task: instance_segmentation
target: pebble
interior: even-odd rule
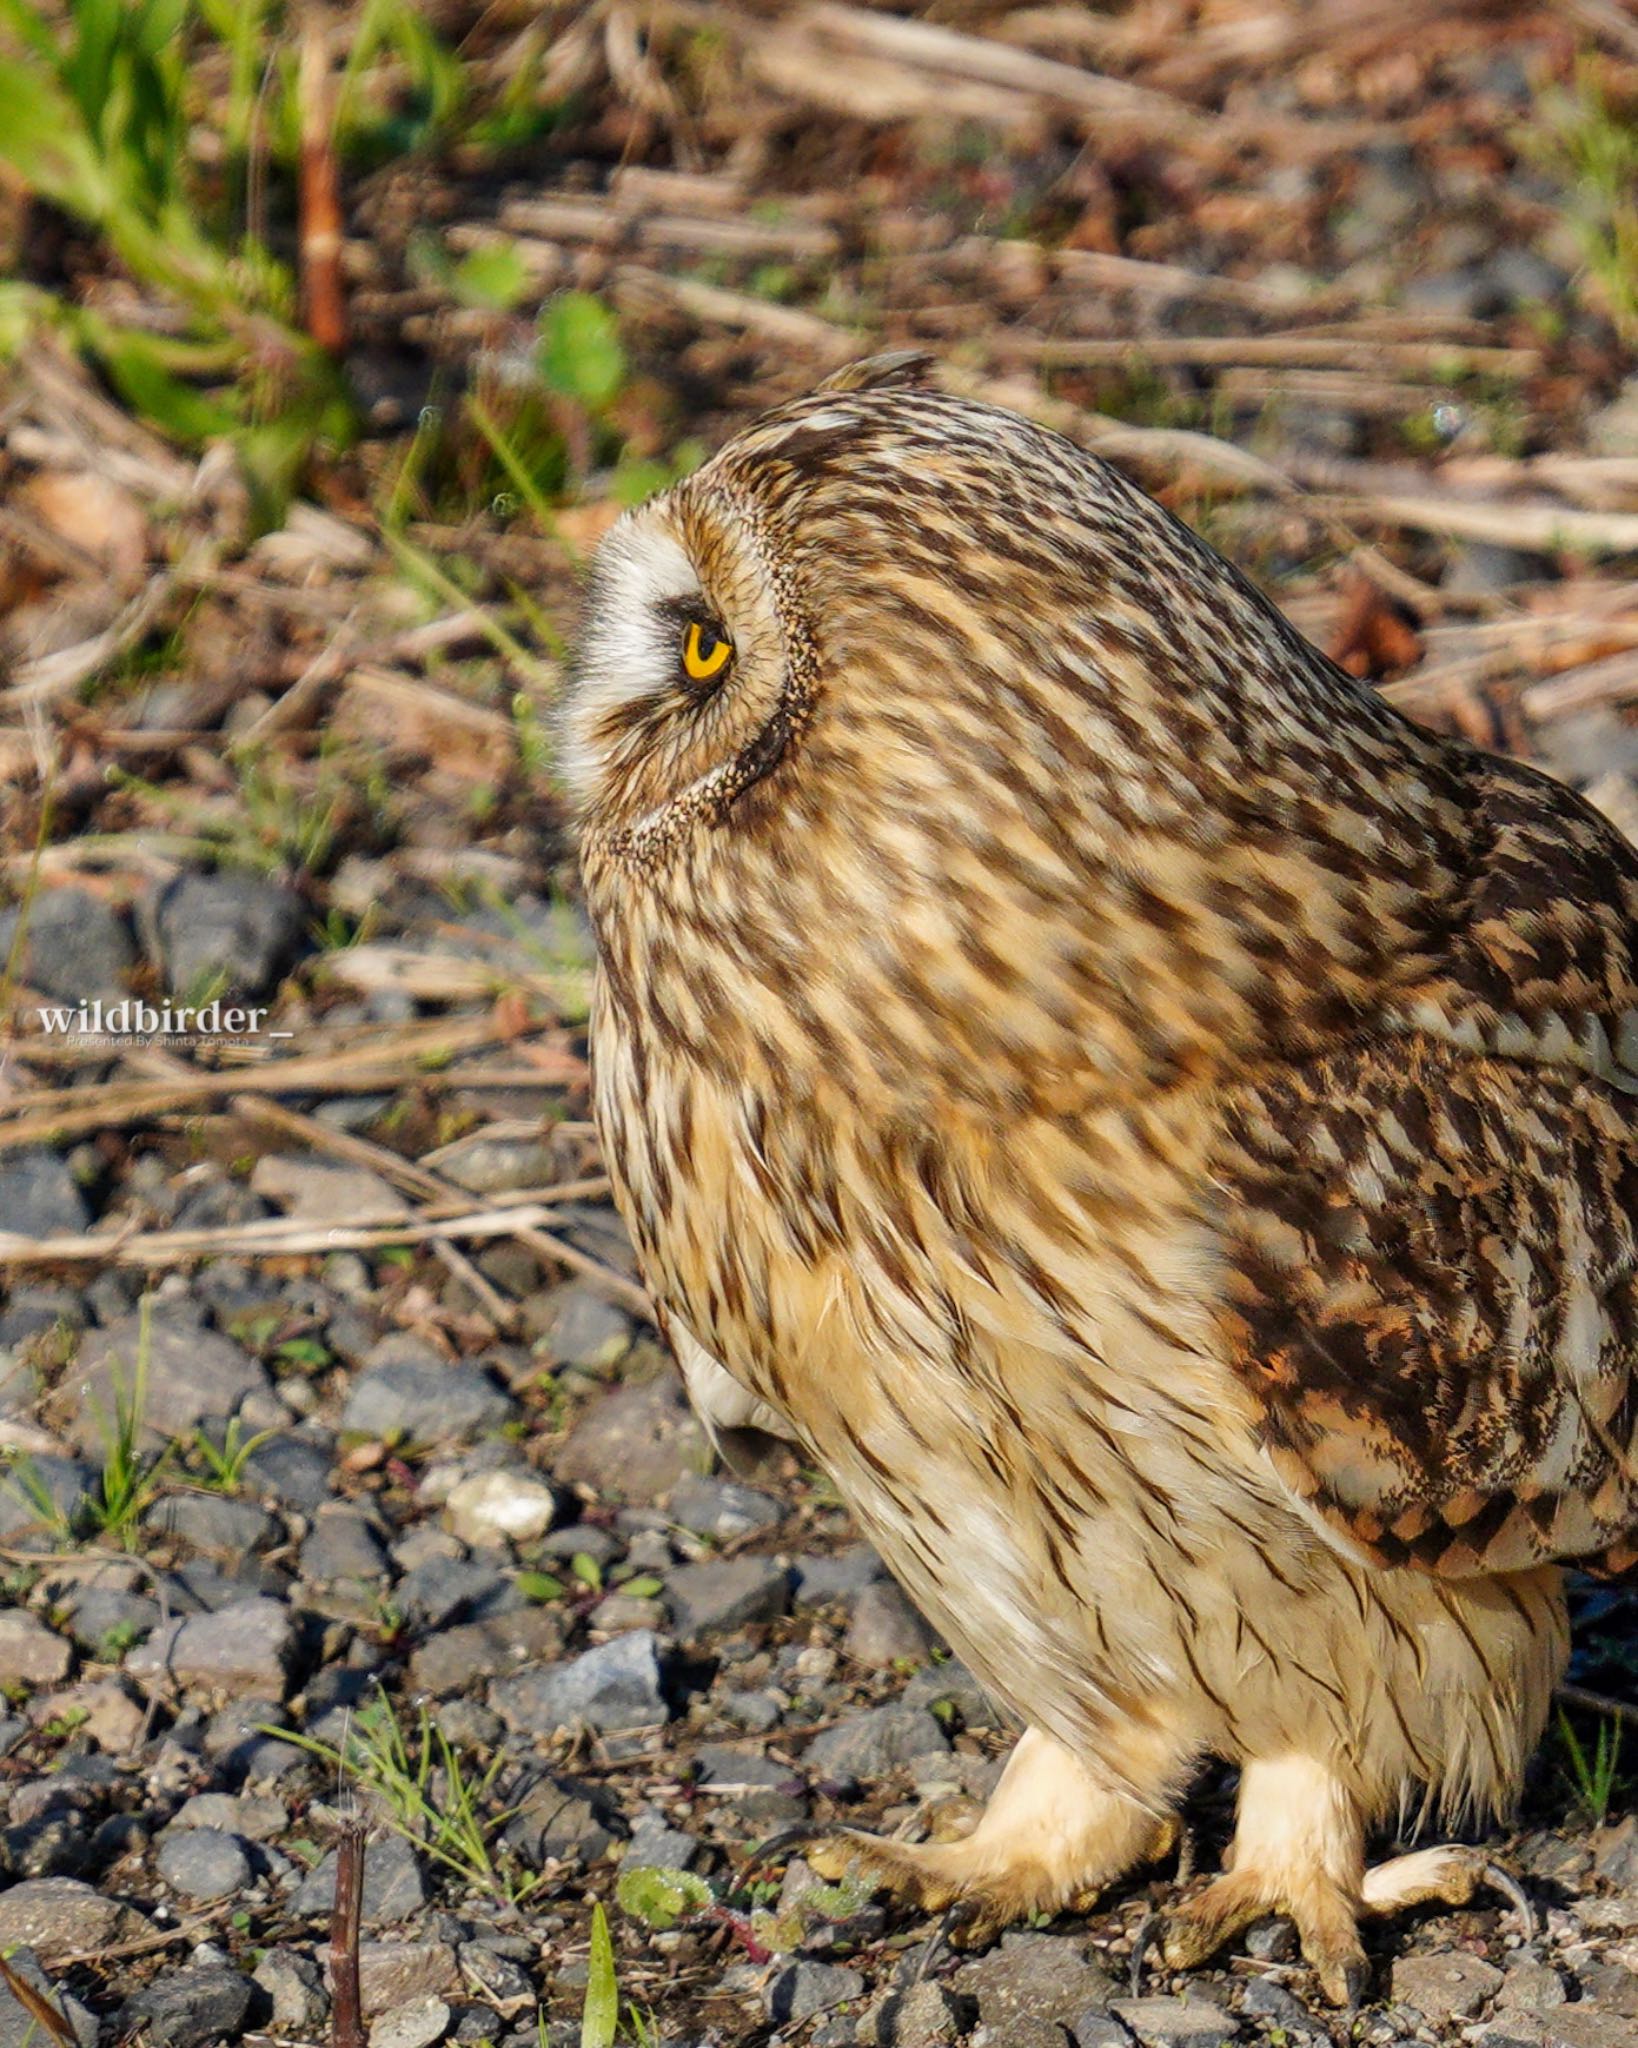
[[[450,2026],[452,2008],[440,1998],[429,1996],[399,2006],[381,2015],[369,2029],[369,2048],[427,2048],[443,2039]]]
[[[0,1609],[0,1685],[17,1685],[33,1688],[57,1684],[68,1676],[73,1654],[69,1643],[49,1629],[33,1614],[19,1608]]]
[[[230,1419],[250,1396],[270,1394],[272,1386],[264,1369],[240,1344],[207,1327],[183,1307],[156,1308],[150,1319],[139,1436],[150,1450],[173,1438],[185,1438],[209,1419]],[[134,1399],[143,1341],[140,1316],[131,1314],[87,1336],[61,1384],[73,1403],[70,1432],[78,1448],[100,1456],[116,1412],[116,1400]]]
[[[25,1880],[0,1893],[0,1955],[17,1946],[31,1948],[48,1969],[65,1955],[102,1950],[152,1931],[144,1915],[121,1902],[100,1896],[89,1884],[66,1876]]]
[[[825,1605],[832,1601],[851,1602],[865,1587],[888,1577],[886,1568],[872,1546],[858,1542],[834,1554],[798,1557],[795,1561],[796,1582],[795,1597],[799,1605]]]
[[[674,1489],[669,1504],[669,1512],[678,1525],[694,1534],[721,1542],[728,1542],[773,1529],[784,1519],[784,1506],[773,1496],[737,1482],[687,1473]]]
[[[978,2002],[980,2019],[1003,2039],[1009,2039],[1008,2029],[1027,2017],[1069,2027],[1091,2008],[1108,2009],[1114,1982],[1088,1957],[1084,1943],[1072,1937],[1013,1932],[1004,1936],[1001,1945],[962,1965],[948,1980],[951,1989]]]
[[[352,1383],[340,1423],[345,1433],[390,1442],[447,1442],[496,1429],[514,1416],[516,1404],[481,1368],[469,1363],[448,1361],[421,1339],[390,1335],[373,1348],[363,1373]]]
[[[1229,2013],[1206,1999],[1157,1997],[1115,2002],[1111,2010],[1146,2048],[1220,2048],[1240,2034],[1239,2022]]]
[[[302,1155],[267,1154],[258,1159],[251,1173],[250,1189],[292,1217],[317,1224],[329,1223],[356,1226],[401,1220],[410,1212],[404,1196],[377,1173],[367,1169],[318,1160]]]
[[[1392,1967],[1391,1990],[1392,2002],[1409,2006],[1430,2020],[1441,2021],[1454,2017],[1470,2017],[1495,1995],[1503,1981],[1502,1972],[1483,1958],[1458,1951],[1444,1954],[1396,1957]]]
[[[704,1430],[690,1408],[677,1376],[669,1371],[641,1384],[621,1386],[597,1397],[575,1425],[553,1462],[556,1479],[565,1484],[583,1486],[600,1496],[650,1503],[670,1494],[686,1475],[707,1466],[711,1457]]]
[[[272,1598],[255,1598],[232,1603],[212,1612],[188,1616],[159,1629],[127,1655],[126,1670],[141,1683],[171,1683],[231,1694],[261,1694],[282,1701],[296,1647],[290,1610]]]
[[[1131,2048],[1134,2037],[1124,2023],[1111,2012],[1091,2009],[1076,2021],[1070,2031],[1075,2048]]]
[[[674,1572],[667,1581],[666,1597],[678,1635],[688,1641],[708,1631],[724,1631],[776,1618],[785,1612],[790,1601],[789,1571],[775,1559],[742,1557],[692,1566]]]
[[[856,1662],[872,1668],[884,1669],[910,1662],[925,1663],[930,1657],[933,1641],[931,1630],[895,1582],[889,1579],[873,1582],[861,1588],[855,1599],[843,1646],[844,1652]]]
[[[193,1548],[229,1559],[241,1558],[271,1543],[280,1532],[273,1518],[256,1504],[214,1492],[192,1491],[162,1496],[144,1518],[145,1526],[183,1540]]]
[[[351,1579],[377,1581],[389,1575],[390,1563],[382,1534],[369,1514],[339,1502],[328,1502],[317,1510],[310,1530],[299,1550],[299,1568],[303,1579],[322,1584]]]
[[[474,1473],[451,1488],[444,1510],[451,1529],[460,1540],[480,1549],[530,1542],[546,1534],[558,1514],[558,1499],[551,1486],[525,1469]]]
[[[247,1455],[242,1469],[244,1485],[249,1489],[274,1500],[278,1505],[311,1514],[331,1498],[334,1463],[333,1446],[296,1435],[281,1435],[259,1445]]]
[[[293,958],[306,926],[306,913],[296,892],[269,878],[231,869],[212,874],[183,874],[162,893],[153,909],[153,923],[170,989],[185,1000],[225,976],[230,989],[248,996],[266,992]]]
[[[406,1570],[395,1590],[395,1599],[402,1612],[417,1625],[433,1631],[464,1618],[502,1611],[521,1602],[515,1586],[490,1560],[450,1556],[432,1556]]]
[[[410,1678],[417,1691],[440,1697],[463,1691],[475,1681],[516,1673],[524,1663],[558,1658],[563,1648],[565,1622],[560,1613],[545,1607],[531,1607],[440,1630],[411,1652]]]
[[[176,1892],[193,1901],[211,1901],[244,1890],[251,1883],[252,1867],[243,1845],[231,1834],[197,1826],[167,1831],[160,1839],[155,1860],[160,1875]]]
[[[801,1960],[777,1972],[765,1987],[765,2002],[770,2018],[780,2026],[792,2026],[848,2000],[863,1997],[867,1981],[859,1971],[843,1966]]]
[[[368,1928],[394,1926],[410,1918],[427,1903],[427,1890],[420,1863],[411,1845],[398,1834],[387,1831],[370,1839],[365,1846],[361,1923]],[[306,1876],[286,1903],[290,1915],[302,1918],[327,1918],[333,1906],[338,1852],[332,1848]]]
[[[657,1640],[652,1630],[627,1632],[566,1662],[521,1673],[516,1677],[499,1681],[491,1688],[490,1703],[510,1727],[524,1733],[546,1735],[558,1729],[585,1725],[601,1732],[657,1726],[669,1717],[662,1689]]]
[[[20,967],[22,982],[55,1002],[75,1005],[98,997],[117,998],[123,991],[124,978],[135,961],[135,949],[126,920],[108,904],[80,888],[62,887],[39,890],[31,903]],[[0,959],[9,958],[21,912],[17,908],[0,912]]]
[[[587,1285],[571,1282],[535,1297],[528,1321],[529,1334],[534,1338],[537,1356],[548,1366],[567,1366],[602,1378],[611,1374],[631,1349],[636,1329],[631,1313]]]
[[[871,1780],[918,1756],[949,1749],[944,1731],[929,1711],[896,1702],[850,1715],[812,1738],[802,1761],[810,1777],[841,1782]]]
[[[0,1468],[0,1538],[11,1543],[28,1536],[56,1534],[51,1524],[57,1519],[75,1527],[89,1507],[95,1477],[92,1468],[82,1462],[45,1453],[33,1454],[29,1468],[30,1487],[25,1488],[18,1474]],[[50,1518],[44,1517],[34,1494],[41,1491],[50,1509]]]
[[[601,1858],[614,1843],[613,1810],[602,1793],[576,1780],[545,1774],[517,1801],[505,1834],[506,1844],[533,1864],[576,1857],[587,1864]]]
[[[159,2048],[206,2048],[206,2044],[236,2041],[246,2028],[254,1997],[253,1984],[230,1967],[206,1966],[163,1975],[127,1999],[121,2013],[122,2027],[142,2026],[145,2039]]]
[[[317,2035],[329,2017],[329,2002],[322,1973],[314,1960],[293,1949],[276,1947],[265,1952],[253,1971],[253,1980],[272,2004],[268,2017],[273,2028],[296,2035]]]
[[[78,1234],[89,1228],[91,1212],[65,1160],[57,1153],[45,1147],[20,1148],[0,1158],[0,1214],[7,1232],[34,1239]]]

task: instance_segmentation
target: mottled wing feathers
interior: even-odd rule
[[[1566,1068],[1474,1058],[1438,1041],[1410,1038],[1326,1057],[1234,1096],[1214,1170],[1229,1265],[1227,1318],[1233,1362],[1261,1405],[1264,1448],[1282,1479],[1319,1517],[1380,1560],[1462,1577],[1573,1557],[1615,1571],[1638,1558],[1628,1534],[1638,1516],[1638,1169],[1628,1096]]]

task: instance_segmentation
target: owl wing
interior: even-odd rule
[[[1226,1249],[1225,1316],[1231,1359],[1258,1404],[1263,1448],[1281,1479],[1324,1523],[1380,1561],[1459,1577],[1572,1558],[1611,1572],[1638,1560],[1638,1111],[1631,1095],[1570,1068],[1474,1056],[1439,1040],[1407,1037],[1334,1054],[1234,1091],[1214,1167],[1217,1234]]]

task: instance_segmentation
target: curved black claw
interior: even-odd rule
[[[794,1824],[776,1832],[754,1847],[740,1867],[739,1876],[741,1883],[750,1883],[752,1874],[767,1865],[782,1859],[833,1832],[832,1828],[817,1823],[805,1822]]]
[[[1342,1973],[1343,1985],[1346,1995],[1343,2003],[1350,2014],[1357,2012],[1362,2005],[1370,1988],[1371,1966],[1365,1958],[1361,1957],[1343,1964]]]
[[[1516,1878],[1497,1863],[1485,1862],[1480,1873],[1483,1881],[1506,1898],[1520,1917],[1525,1942],[1533,1941],[1539,1932],[1539,1923],[1532,1904]]]

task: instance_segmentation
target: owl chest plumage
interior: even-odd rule
[[[690,1057],[648,1010],[629,1011],[605,982],[596,1008],[597,1114],[624,1211],[655,1292],[732,1377],[778,1411],[836,1482],[891,1567],[964,1655],[1020,1713],[1077,1736],[1114,1710],[1130,1717],[1143,1693],[1186,1677],[1190,1648],[1178,1638],[1191,1580],[1220,1575],[1229,1549],[1269,1557],[1297,1584],[1311,1540],[1274,1500],[1231,1377],[1211,1354],[1210,1250],[1179,1224],[1178,1165],[1161,1136],[1042,1126],[963,1145],[954,1118],[937,1134],[880,1128],[793,1076],[760,1076],[749,1052],[715,1066]],[[1244,1533],[1256,1526],[1263,1552],[1248,1551]],[[1204,1598],[1226,1618],[1220,1585]]]

